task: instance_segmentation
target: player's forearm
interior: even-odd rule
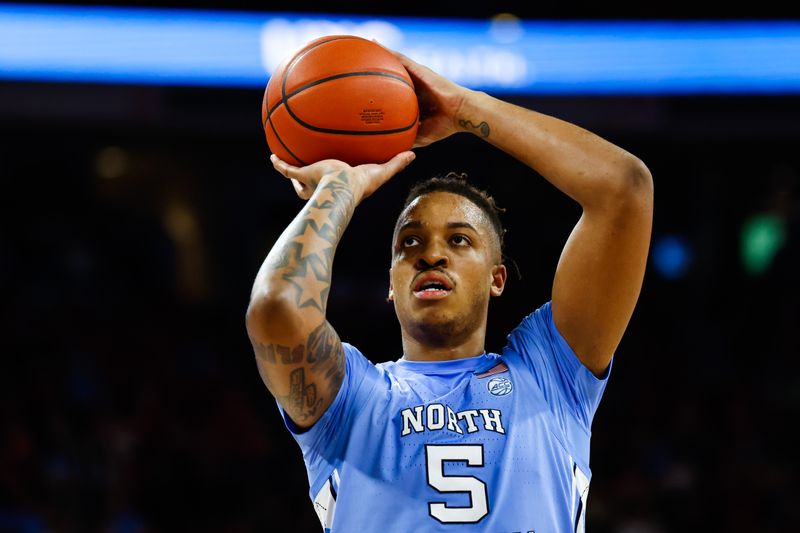
[[[282,234],[269,253],[258,273],[253,286],[248,314],[280,315],[281,329],[301,321],[306,324],[318,324],[324,319],[331,280],[334,252],[351,218],[357,203],[353,193],[348,184],[349,180],[346,170],[324,177],[304,207]],[[287,312],[293,316],[286,316]]]
[[[580,127],[565,121],[502,101],[483,93],[469,91],[457,117],[457,123],[461,129],[479,136],[533,168],[554,185],[586,208],[597,202],[605,202],[608,198],[634,191],[651,179],[648,170],[640,160],[625,150]]]

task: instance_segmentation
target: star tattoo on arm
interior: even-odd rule
[[[347,186],[348,180],[346,173],[342,172],[337,177],[326,182],[309,200],[301,213],[301,218],[295,222],[291,228],[292,233],[287,240],[277,262],[272,266],[281,272],[281,278],[290,283],[295,290],[294,302],[298,309],[311,307],[325,314],[332,276],[332,265],[335,249],[352,215],[355,205],[355,198]]]

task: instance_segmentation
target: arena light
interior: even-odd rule
[[[696,21],[542,22],[517,20],[510,15],[484,21],[451,19],[383,18],[337,15],[303,15],[163,9],[105,8],[0,4],[0,79],[46,81],[218,86],[263,87],[280,59],[310,39],[326,34],[345,33],[374,38],[472,88],[503,93],[532,94],[653,94],[800,93],[800,22],[794,21]]]
[[[745,270],[750,274],[756,276],[762,274],[768,270],[777,254],[785,244],[786,238],[786,225],[784,219],[773,213],[762,213],[750,217],[744,221],[740,236],[740,255]]]
[[[662,277],[673,280],[677,280],[686,276],[693,260],[693,254],[691,249],[684,237],[680,235],[664,235],[654,242],[652,253],[652,260],[656,270]]]

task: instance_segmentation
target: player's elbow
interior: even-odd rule
[[[632,157],[627,174],[628,189],[633,194],[637,196],[652,199],[654,191],[653,177],[649,169],[642,160]]]
[[[296,313],[296,305],[292,304],[290,298],[279,294],[275,295],[271,294],[251,298],[246,314],[246,326],[249,337],[254,341],[262,343],[271,343],[291,336],[292,332],[298,328],[299,318]]]
[[[629,155],[621,169],[618,169],[618,179],[613,180],[613,184],[601,202],[604,209],[611,209],[615,212],[623,211],[628,212],[632,210],[639,212],[652,212],[654,187],[652,175],[644,162],[634,156]]]
[[[647,166],[642,161],[637,158],[634,163],[630,178],[630,182],[631,196],[632,200],[630,204],[633,208],[633,212],[652,223],[654,204],[654,187],[653,178]]]

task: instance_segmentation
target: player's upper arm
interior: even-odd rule
[[[254,349],[258,369],[264,383],[296,425],[301,428],[311,427],[322,415],[336,396],[344,378],[345,362],[342,344],[336,332],[326,319],[316,324],[306,321],[302,313],[298,313],[296,308],[279,300],[259,300],[251,303],[248,309],[246,320],[248,334]]]
[[[608,366],[630,320],[642,286],[651,236],[653,205],[653,184],[651,175],[643,163],[631,173],[627,186],[590,206],[584,205],[583,213],[566,243],[559,261],[553,285],[552,304],[553,319],[558,329],[585,366],[596,375],[601,375]]]

